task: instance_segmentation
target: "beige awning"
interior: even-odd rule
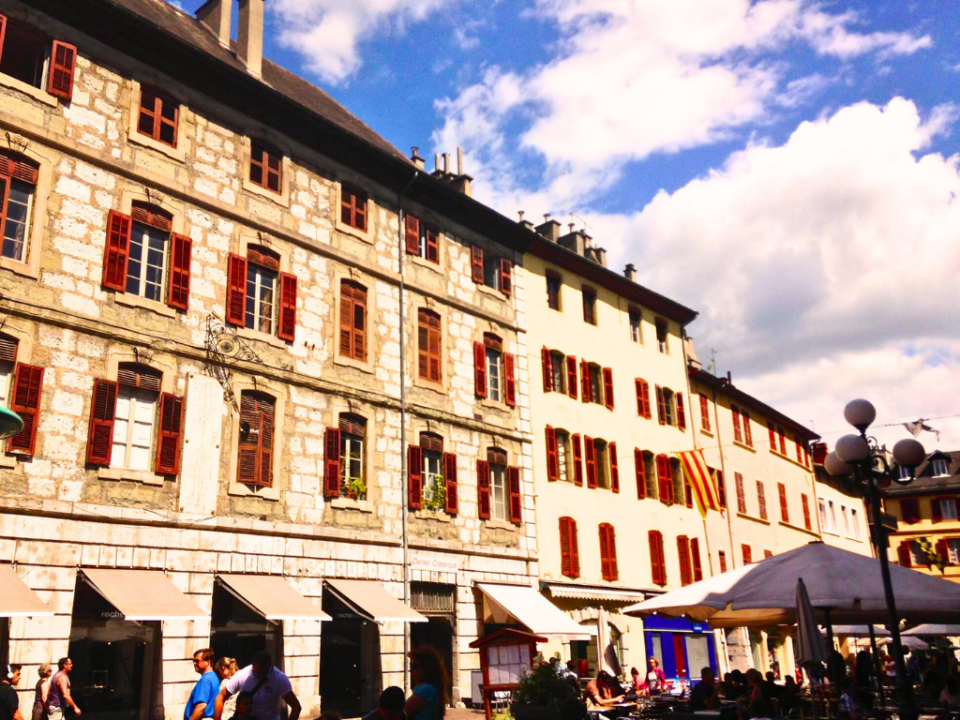
[[[53,612],[21,579],[11,565],[3,563],[0,567],[0,617],[24,617],[53,616]]]
[[[554,605],[536,590],[529,586],[477,583],[485,598],[484,609],[484,621],[489,617],[496,623],[504,623],[513,618],[531,630],[534,634],[545,635],[579,636],[586,638],[596,634],[596,629],[591,630],[581,626],[569,616]]]
[[[324,621],[331,620],[330,616],[296,590],[280,576],[221,574],[217,576],[228,589],[242,601],[267,619],[275,621],[288,620],[309,620]]]
[[[395,621],[404,622],[428,622],[427,618],[408,607],[400,600],[389,594],[379,582],[362,580],[336,580],[326,579],[326,585],[328,590],[360,615],[379,623]]]
[[[123,615],[127,621],[196,620],[207,618],[207,614],[185,595],[160,571],[128,569],[103,569],[83,568],[81,571],[91,586]]]
[[[600,588],[567,584],[546,584],[552,598],[570,599],[603,602],[628,603],[635,603],[643,601],[647,596],[642,592],[624,589],[606,588]]]

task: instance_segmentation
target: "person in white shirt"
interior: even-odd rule
[[[217,696],[214,715],[215,720],[230,720],[222,717],[224,704],[229,697],[244,690],[252,694],[253,716],[260,720],[281,720],[281,700],[285,701],[290,710],[288,720],[298,720],[301,710],[301,706],[293,690],[289,679],[283,672],[273,666],[269,652],[259,651],[253,655],[252,664],[240,670],[227,680]]]

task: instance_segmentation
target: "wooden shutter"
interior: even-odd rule
[[[491,515],[491,475],[490,462],[483,460],[477,460],[477,467],[478,491],[478,515],[480,519],[490,519]]]
[[[41,403],[44,368],[17,363],[11,392],[10,409],[22,418],[24,425],[20,432],[9,438],[7,445],[7,452],[14,452],[27,456],[33,456],[35,449],[37,428]]]
[[[324,495],[327,499],[340,497],[341,432],[338,428],[328,427],[325,431],[324,445],[325,449],[324,466]]]
[[[702,429],[709,432],[711,429],[711,425],[709,413],[709,402],[707,396],[701,393],[699,397],[701,413],[701,423]]]
[[[456,454],[450,453],[443,453],[444,471],[444,478],[446,494],[445,497],[445,511],[451,515],[456,515],[459,511],[459,493],[457,467],[457,458]]]
[[[684,406],[683,393],[677,392],[675,396],[677,412],[677,426],[681,431],[685,431],[686,427],[685,410]]]
[[[741,411],[741,416],[743,428],[744,441],[747,446],[753,447],[751,421],[749,413],[745,411]]]
[[[618,580],[618,573],[615,540],[615,532],[613,526],[606,523],[598,525],[601,561],[601,575],[603,579],[612,582]]]
[[[662,387],[656,384],[655,388],[658,410],[658,421],[660,425],[665,425],[667,422],[665,395]]]
[[[577,361],[576,356],[566,356],[567,386],[569,396],[574,399],[577,399],[578,393],[577,387],[578,383],[577,372]]]
[[[909,545],[910,541],[902,541],[898,546],[897,551],[899,564],[903,567],[912,567],[911,554]]]
[[[422,449],[418,446],[410,445],[407,449],[408,502],[409,509],[421,509],[422,505]]]
[[[778,483],[778,490],[782,522],[789,523],[789,512],[787,499],[786,488],[783,483]]]
[[[553,427],[546,425],[546,432],[547,464],[548,481],[555,481],[559,479],[559,466],[556,433]]]
[[[340,286],[340,309],[339,313],[340,355],[362,361],[366,360],[367,291],[364,287],[347,280],[342,280]]]
[[[510,296],[512,292],[512,261],[505,259],[500,259],[499,271],[500,281],[500,290],[505,296]]]
[[[517,403],[516,390],[515,367],[515,355],[510,353],[504,353],[504,376],[505,402],[508,407],[515,407]]]
[[[542,346],[542,353],[543,387],[544,392],[550,392],[554,390],[552,373],[551,352],[546,346]]]
[[[951,565],[950,561],[948,540],[945,538],[940,538],[936,544],[936,550],[944,565]]]
[[[439,263],[439,240],[438,233],[428,226],[425,230],[426,247],[425,250],[425,259],[434,263]]]
[[[801,494],[801,499],[804,522],[804,527],[808,530],[812,530],[812,526],[808,496],[805,494]]]
[[[2,58],[2,53],[5,35],[7,20],[6,16],[0,14],[0,58]]]
[[[681,585],[684,586],[691,584],[692,578],[690,560],[689,540],[687,536],[677,536],[677,545],[679,560]]]
[[[292,342],[295,340],[297,313],[296,309],[298,288],[296,276],[288,273],[280,273],[280,302],[278,331],[277,335],[281,339]]]
[[[159,428],[155,462],[155,470],[156,474],[178,475],[180,469],[181,447],[183,424],[183,398],[171,394],[163,393],[160,398]]]
[[[52,46],[47,91],[48,93],[68,100],[72,99],[77,51],[76,47],[70,44],[54,40]]]
[[[779,442],[780,454],[786,456],[786,446],[785,433],[783,428],[778,428],[778,438]]]
[[[488,393],[487,386],[486,361],[486,352],[484,342],[474,342],[475,383],[475,393],[478,398],[486,398]]]
[[[510,522],[517,525],[522,524],[522,501],[520,477],[520,471],[519,467],[508,467],[507,470]]]
[[[405,219],[405,240],[406,252],[415,255],[419,255],[420,227],[420,220],[415,216],[410,214],[406,214]]]
[[[641,450],[635,448],[634,454],[635,458],[635,462],[638,499],[645,499],[647,495],[646,492],[646,476],[645,459]]]
[[[241,437],[238,447],[238,482],[267,486],[272,485],[272,472],[274,429],[274,407],[271,400],[254,393],[243,393],[241,397],[240,418],[241,424],[246,424],[249,430],[246,438]]]
[[[581,386],[581,394],[582,402],[589,403],[593,401],[592,394],[592,390],[590,380],[589,364],[585,360],[581,360],[580,364]]]
[[[637,383],[638,399],[638,411],[645,419],[652,419],[652,414],[648,382],[642,379],[638,379]]]
[[[690,540],[690,550],[693,573],[693,581],[698,582],[703,579],[703,575],[699,547],[699,541],[696,537]]]
[[[801,448],[799,441],[795,439],[795,445],[797,461],[801,465],[803,462],[803,456]]]
[[[661,532],[654,530],[648,531],[648,537],[652,574],[652,583],[658,586],[665,586],[667,582]]]
[[[941,502],[939,498],[934,498],[930,501],[931,505],[932,522],[937,523],[942,522],[943,518]]]
[[[742,544],[741,547],[743,562],[744,566],[752,563],[752,550],[750,546],[746,544]]]
[[[428,310],[420,309],[418,313],[418,373],[421,378],[434,382],[442,381],[441,334],[441,320],[439,316]]]
[[[103,287],[123,292],[126,286],[127,270],[131,229],[131,218],[127,215],[111,210],[108,215],[106,240],[101,283]]]
[[[95,379],[93,387],[87,449],[87,463],[96,465],[109,466],[111,458],[118,384],[112,381],[100,379]]]
[[[608,443],[608,452],[610,469],[611,489],[613,493],[620,493],[620,488],[618,464],[616,441]]]
[[[245,323],[246,301],[247,266],[247,259],[237,254],[230,254],[228,258],[228,276],[226,312],[226,323],[242,327]]]
[[[716,469],[715,474],[716,483],[718,494],[718,498],[721,509],[727,508],[727,503],[725,486],[725,482],[722,470]]]
[[[597,479],[596,454],[596,449],[592,438],[585,435],[583,437],[586,472],[587,488],[596,488],[598,484]]]
[[[746,513],[746,506],[744,482],[743,476],[741,473],[735,472],[735,482],[738,507],[738,513]]]
[[[686,507],[691,508],[693,507],[693,500],[692,487],[689,480],[686,476],[686,474],[682,469],[681,472],[684,476],[684,499]]]
[[[575,579],[580,576],[578,548],[577,527],[576,521],[569,517],[561,517],[559,523],[560,527],[561,571],[564,576]]]
[[[668,456],[660,453],[657,457],[658,485],[661,502],[667,505],[672,505],[674,501],[672,470]]]
[[[731,410],[734,435],[734,440],[738,443],[743,441],[739,410],[736,406],[732,406]]]
[[[602,369],[602,373],[604,388],[604,404],[609,409],[614,409],[614,394],[613,385],[612,368],[606,367]]]
[[[777,452],[777,448],[775,428],[771,422],[768,422],[767,425],[769,438],[770,448],[772,452]]]
[[[765,485],[760,481],[756,482],[757,489],[758,503],[759,515],[762,520],[767,520],[767,509],[765,499]]]
[[[484,254],[483,249],[477,246],[471,246],[471,264],[472,278],[475,283],[482,284],[484,283]]]
[[[10,192],[11,178],[9,173],[11,165],[13,164],[0,154],[0,237],[2,237],[6,217],[8,210],[8,200]]]
[[[900,501],[901,507],[901,512],[904,522],[908,524],[914,524],[918,522],[920,518],[919,505],[919,500],[915,498],[907,498]]]
[[[192,241],[189,237],[178,234],[173,234],[172,239],[170,271],[170,278],[168,290],[168,306],[187,311],[189,304],[192,246]]]
[[[572,434],[571,441],[573,455],[574,473],[574,481],[576,486],[583,486],[583,470],[582,461],[581,438],[580,434]]]

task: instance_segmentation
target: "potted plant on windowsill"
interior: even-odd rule
[[[581,692],[577,682],[567,678],[560,677],[550,663],[541,663],[537,668],[522,677],[518,689],[514,691],[511,712],[516,720],[582,720],[586,715],[586,706],[582,700]]]
[[[367,488],[365,482],[362,478],[352,478],[343,481],[340,493],[353,500],[366,500]]]
[[[446,489],[444,480],[442,476],[438,475],[436,477],[432,495],[428,498],[424,498],[424,508],[434,512],[441,512],[445,510],[446,504]]]

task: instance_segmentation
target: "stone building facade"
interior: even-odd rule
[[[382,685],[402,684],[404,623],[369,610],[355,583],[331,592],[331,580],[365,580],[402,599],[406,570],[414,587],[409,601],[429,619],[410,632],[449,655],[454,699],[467,696],[478,657],[467,645],[483,632],[485,606],[476,582],[533,585],[538,573],[533,489],[523,277],[518,271],[529,232],[468,198],[469,177],[423,170],[422,161],[406,158],[315,87],[261,58],[263,0],[240,3],[240,38],[229,39],[231,3],[211,1],[202,11],[206,25],[159,0],[0,1],[6,32],[0,64],[0,185],[8,196],[0,274],[0,338],[4,399],[29,422],[0,458],[0,563],[8,563],[53,614],[4,620],[0,648],[33,685],[37,664],[82,653],[74,685],[80,706],[94,707],[108,684],[145,717],[179,717],[194,680],[191,653],[214,642],[242,657],[261,645],[273,650],[310,717],[321,708],[323,647],[361,643],[353,677],[327,670],[342,703],[368,704]],[[295,616],[273,621],[232,576],[279,577],[334,620]],[[171,583],[198,612],[196,617],[156,612],[134,623],[115,592],[134,592],[138,576],[147,588]],[[406,508],[410,542],[407,558],[401,546]],[[151,571],[151,576],[102,574],[117,569]]]

